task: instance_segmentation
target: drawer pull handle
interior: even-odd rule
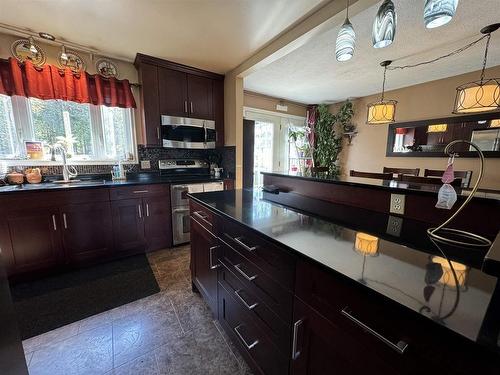
[[[252,281],[257,278],[258,275],[248,276],[241,268],[241,264],[236,264],[238,265],[234,265],[234,268],[249,281]]]
[[[235,294],[239,299],[249,310],[253,310],[257,305],[258,307],[258,303],[256,302],[251,305],[248,304],[240,294],[240,292],[243,290],[241,289],[234,291]]]
[[[147,190],[134,190],[133,193],[135,194],[146,193],[150,192]]]
[[[58,231],[57,230],[56,218],[54,214],[52,214],[52,218],[53,228],[54,231]]]
[[[356,318],[352,315],[349,308],[347,306],[341,310],[342,315],[343,315],[359,326],[363,329],[377,338],[383,342],[394,350],[400,354],[404,353],[408,346],[408,344],[401,340],[396,344],[386,338]]]
[[[150,204],[146,203],[146,216],[149,217],[150,216],[149,209],[149,205]]]
[[[246,250],[250,252],[254,251],[259,247],[257,246],[249,246],[243,242],[244,237],[242,236],[238,236],[240,237],[234,237],[233,240],[243,247]]]
[[[206,222],[208,222],[208,220],[206,220],[210,217],[207,215],[203,215],[203,212],[201,211],[196,211],[192,213],[194,214],[194,215],[199,218]]]
[[[215,269],[219,267],[219,264],[214,264],[213,259],[213,251],[220,247],[217,245],[209,248],[209,263],[210,269],[214,270]]]
[[[142,218],[142,209],[140,203],[138,206],[138,214],[139,218]]]
[[[250,344],[248,344],[246,340],[243,337],[239,330],[245,324],[241,324],[234,328],[234,330],[235,332],[240,339],[249,351],[259,343],[259,340],[257,339]]]
[[[67,220],[66,213],[63,213],[63,219],[64,229],[68,229]]]
[[[300,356],[301,352],[297,350],[298,338],[298,330],[300,326],[304,321],[302,318],[294,323],[293,332],[292,352],[292,360],[295,360]]]

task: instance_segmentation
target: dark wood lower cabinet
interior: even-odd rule
[[[104,259],[112,255],[113,247],[113,239],[111,207],[109,202],[100,202],[98,203],[91,203],[68,205],[61,207],[63,243],[66,256],[70,262],[83,262],[98,259]]]
[[[191,239],[192,271],[192,278],[193,282],[197,288],[202,294],[210,307],[215,316],[217,316],[217,269],[219,265],[217,262],[217,253],[218,246],[216,237],[195,219],[191,217],[190,227]]]
[[[145,217],[145,233],[147,244],[147,250],[152,251],[171,247],[172,245],[171,215],[170,196],[164,195],[143,198],[143,205]]]
[[[122,253],[136,253],[144,251],[146,247],[146,242],[144,226],[144,214],[142,204],[142,198],[136,199],[127,199],[115,201],[112,202],[113,231],[114,235],[115,251]]]

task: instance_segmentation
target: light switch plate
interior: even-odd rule
[[[404,215],[405,209],[405,195],[399,194],[391,194],[390,204],[390,208],[389,213]]]
[[[389,216],[387,226],[386,233],[392,236],[399,237],[400,237],[402,227],[403,223],[403,218],[394,216]]]
[[[143,169],[150,169],[151,167],[151,165],[150,160],[141,160],[140,165],[142,170]]]

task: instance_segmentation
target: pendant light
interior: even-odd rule
[[[67,55],[65,46],[64,43],[61,47],[60,59],[63,61],[67,61],[68,59],[68,55]]]
[[[30,52],[34,55],[36,55],[38,52],[37,48],[36,48],[34,40],[32,36],[31,35],[28,39],[29,43],[29,48]]]
[[[349,0],[347,0],[346,17],[344,23],[341,28],[338,34],[336,42],[336,47],[335,52],[337,61],[342,62],[350,60],[353,56],[355,47],[355,42],[356,38],[354,29],[352,25],[349,20]]]
[[[485,79],[485,73],[488,51],[492,32],[496,31],[500,27],[500,23],[485,26],[481,31],[482,34],[486,35],[486,44],[482,70],[480,80],[465,84],[457,88],[455,103],[453,111],[454,114],[472,113],[494,111],[500,109],[500,78],[495,78]]]
[[[396,29],[396,15],[394,3],[390,0],[384,0],[378,11],[375,19],[373,24],[372,37],[372,43],[374,48],[383,48],[388,46],[393,43],[395,35]]]
[[[455,15],[458,4],[458,0],[426,0],[424,8],[424,21],[426,28],[434,28],[442,26],[450,22],[454,15]]]
[[[394,122],[395,117],[395,113],[397,101],[393,100],[384,100],[385,89],[386,75],[387,68],[393,61],[384,61],[379,64],[384,68],[384,73],[382,89],[381,99],[380,101],[368,104],[367,121],[368,124],[385,124]]]

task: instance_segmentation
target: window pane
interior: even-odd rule
[[[274,125],[272,122],[256,121],[255,122],[254,161],[254,187],[259,187],[263,185],[263,177],[261,172],[271,172],[273,168],[273,131]]]
[[[11,158],[18,154],[18,142],[16,130],[13,118],[12,104],[10,96],[0,95],[0,157],[7,158]]]
[[[42,141],[49,146],[61,141],[65,142],[69,156],[72,156],[79,159],[86,159],[91,157],[93,153],[92,140],[92,130],[90,118],[89,105],[71,102],[51,100],[42,100],[30,98],[30,109],[35,140]]]
[[[132,155],[132,128],[130,110],[121,108],[101,106],[101,113],[103,129],[103,134],[105,157],[109,159],[129,159]]]

